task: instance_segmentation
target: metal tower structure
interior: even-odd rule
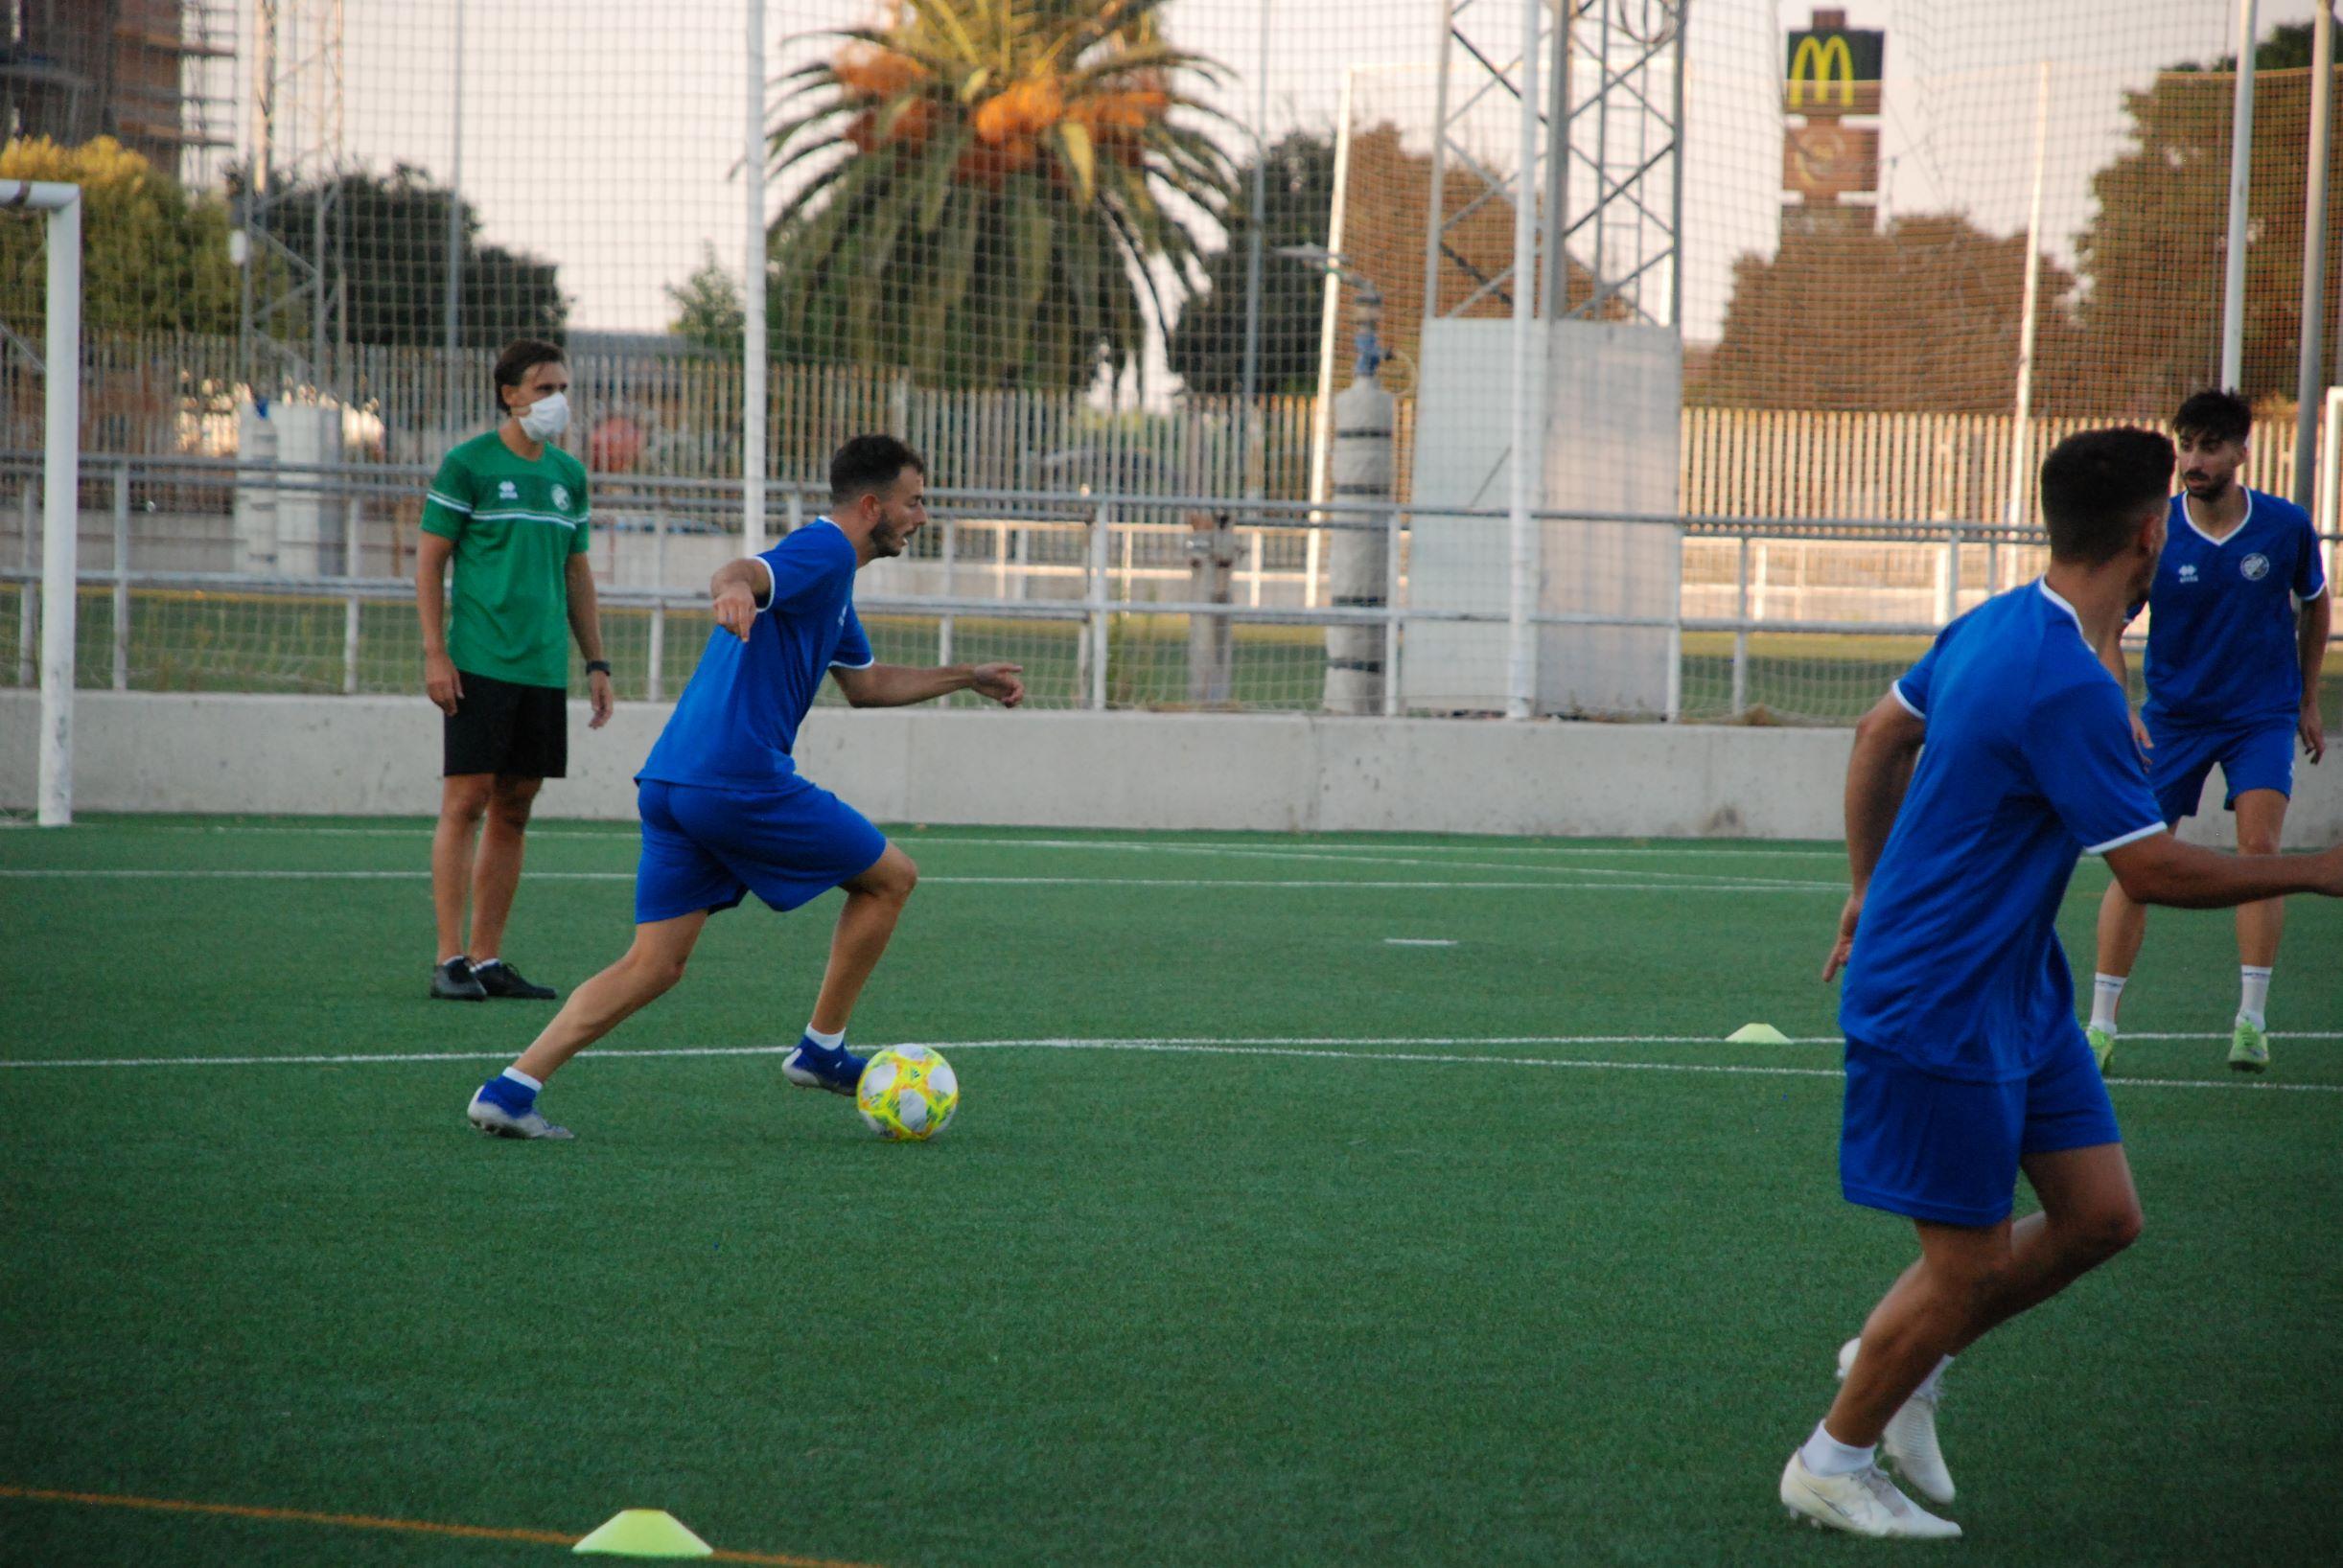
[[[1535,21],[1497,0],[1443,0],[1425,266],[1427,317],[1465,316],[1493,299],[1512,309],[1516,267],[1485,272],[1450,242],[1459,227],[1490,202],[1519,203],[1525,178],[1534,192],[1536,313],[1549,319],[1624,320],[1673,328],[1680,318],[1684,25],[1690,0],[1533,0]],[[1522,142],[1540,150],[1527,170],[1493,171],[1468,146],[1467,125],[1491,128],[1493,112],[1532,119]],[[1471,198],[1450,211],[1448,186],[1469,181]]]
[[[332,347],[346,337],[346,274],[338,257],[338,178],[344,168],[343,0],[257,0],[254,24],[249,158],[237,197],[241,350],[246,378],[258,398],[298,386],[321,389]],[[278,215],[295,195],[308,198],[311,234],[306,256],[283,242]]]

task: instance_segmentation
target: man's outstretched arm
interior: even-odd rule
[[[926,668],[874,664],[860,668],[835,668],[830,672],[852,707],[886,707],[911,705],[962,690],[974,690],[1006,707],[1020,706],[1025,695],[1020,666],[1006,663]]]
[[[2165,831],[2106,851],[2103,858],[2127,895],[2138,903],[2188,908],[2224,908],[2299,893],[2343,897],[2343,844],[2310,855],[2232,856],[2185,842]]]

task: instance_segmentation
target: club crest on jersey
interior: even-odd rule
[[[565,485],[557,483],[551,487],[551,498],[557,510],[568,511],[570,506],[570,496]]]
[[[2259,552],[2246,555],[2239,564],[2240,574],[2248,581],[2261,581],[2267,575],[2270,564],[2266,556]]]

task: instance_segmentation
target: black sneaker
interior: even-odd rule
[[[484,1000],[491,994],[484,987],[466,957],[459,956],[434,967],[429,994],[433,999],[473,1002]]]
[[[548,1001],[556,999],[558,993],[554,988],[532,983],[503,960],[494,957],[471,967],[471,976],[486,998]]]

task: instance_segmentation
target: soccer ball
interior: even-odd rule
[[[866,1123],[883,1138],[900,1141],[926,1141],[943,1132],[955,1114],[960,1097],[956,1073],[940,1053],[921,1045],[884,1049],[873,1054],[858,1082],[856,1106]]]

